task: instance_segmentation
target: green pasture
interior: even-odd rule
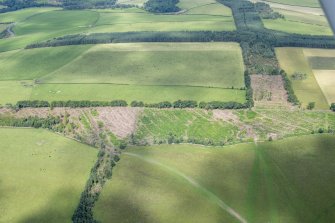
[[[6,29],[8,25],[9,24],[0,24],[0,33],[6,30]]]
[[[174,15],[158,14],[151,14],[141,9],[134,8],[124,9],[105,9],[83,10],[61,10],[58,8],[34,8],[24,9],[12,12],[4,13],[0,15],[0,23],[9,22],[15,22],[13,29],[15,36],[7,39],[0,39],[0,52],[24,48],[26,46],[30,44],[66,35],[82,33],[111,32],[148,31],[201,31],[205,30],[212,31],[228,31],[235,30],[235,26],[231,10],[219,4],[213,15],[209,12],[215,7],[209,5],[192,13]]]
[[[32,81],[0,81],[0,105],[4,105],[8,103],[12,103],[13,104],[21,100],[28,100],[30,97],[33,89],[33,85]]]
[[[284,222],[288,223],[305,222],[315,222],[326,223],[334,221],[334,204],[335,194],[333,188],[335,181],[334,163],[332,158],[335,154],[335,137],[330,135],[314,136],[296,137],[274,142],[256,144],[243,144],[220,148],[210,148],[187,145],[165,145],[150,147],[136,147],[128,149],[122,154],[120,162],[113,171],[113,178],[106,185],[95,207],[94,212],[96,219],[102,222],[157,222],[168,223],[172,221],[177,223],[198,222]]]
[[[320,4],[318,0],[302,0],[304,1],[300,0],[267,0],[265,1],[271,2],[284,4],[297,6],[312,7],[320,7]]]
[[[0,154],[0,195],[0,222],[25,223],[32,222],[36,223],[41,222],[71,222],[72,215],[79,202],[80,195],[84,188],[92,167],[96,159],[97,151],[87,146],[43,130],[39,129],[12,129],[0,128],[0,141],[1,145]]]
[[[91,48],[76,59],[57,70],[39,79],[42,83],[108,83],[121,84],[144,85],[168,85],[191,86],[199,86],[229,88],[233,87],[238,88],[244,87],[244,79],[243,75],[244,67],[240,48],[238,44],[234,43],[131,43],[127,44],[113,44],[97,45]]]
[[[117,0],[117,4],[123,4],[136,5],[141,6],[148,0]]]
[[[263,22],[266,28],[273,30],[281,31],[291,33],[301,34],[316,35],[333,35],[333,34],[329,26],[320,25],[316,24],[309,23],[305,23],[298,21],[283,19],[263,19]]]
[[[204,15],[208,15],[225,16],[232,16],[232,12],[230,8],[223,5],[224,4],[218,3],[209,3],[211,4],[206,4],[201,6],[193,7],[192,7],[185,12],[187,14]]]
[[[142,101],[148,103],[156,103],[164,101],[168,101],[172,102],[180,99],[183,100],[210,101],[216,100],[221,101],[228,101],[245,102],[245,91],[241,90],[200,87],[176,86],[151,86],[129,85],[99,84],[42,84],[34,87],[30,97],[30,99],[39,100],[46,100],[50,101],[57,100],[90,100],[107,101],[120,99],[125,100],[130,104],[134,100]]]
[[[0,51],[6,51],[18,49],[23,48],[28,45],[36,42],[43,41],[57,37],[72,34],[81,33],[86,31],[95,23],[99,16],[98,12],[82,10],[83,11],[70,10],[72,11],[60,10],[53,11],[49,11],[41,13],[38,13],[25,19],[25,20],[17,22],[12,30],[15,34],[15,37],[0,40]]]
[[[307,79],[303,80],[292,80],[293,87],[296,95],[304,107],[310,102],[316,102],[316,108],[323,109],[328,109],[329,107],[328,103],[317,82],[315,78],[312,70],[308,63],[308,61],[303,52],[303,48],[277,48],[276,51],[277,57],[279,61],[281,68],[285,70],[290,76],[296,72],[307,74]]]

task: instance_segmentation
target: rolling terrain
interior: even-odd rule
[[[0,134],[1,147],[0,152],[0,161],[1,173],[0,190],[1,198],[0,207],[1,213],[0,218],[0,222],[69,222],[79,200],[83,188],[89,175],[90,170],[96,159],[97,151],[90,147],[43,130],[23,129],[16,129],[0,128]]]

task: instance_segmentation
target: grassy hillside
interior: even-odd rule
[[[13,30],[15,37],[0,40],[0,52],[5,51],[23,48],[27,45],[37,42],[46,40],[66,35],[79,33],[110,32],[147,31],[183,31],[187,30],[192,31],[215,30],[219,31],[224,30],[228,31],[236,29],[232,15],[231,10],[221,5],[216,15],[212,15],[208,9],[201,10],[197,13],[176,15],[151,14],[143,10],[131,8],[129,9],[116,9],[74,10],[68,11],[55,8],[33,8],[0,14],[0,22],[16,22]]]
[[[244,67],[242,59],[240,47],[234,43],[149,43],[132,43],[128,44],[115,44],[97,45],[66,65],[55,71],[39,79],[44,83],[106,83],[125,84],[148,85],[172,85],[195,86],[222,87],[225,88],[233,86],[239,88],[244,86],[244,80],[243,75]],[[94,62],[95,66],[90,65]]]
[[[1,170],[0,175],[0,192],[1,196],[0,201],[0,222],[11,222],[15,223],[30,222],[71,222],[71,217],[79,201],[80,195],[84,187],[92,167],[95,161],[97,152],[93,149],[87,146],[43,130],[27,129],[0,129],[0,141],[1,145],[0,156],[0,166]]]
[[[102,100],[123,99],[129,102],[133,100],[140,100],[150,103],[167,100],[172,101],[180,99],[190,99],[200,101],[209,101],[216,100],[245,102],[245,91],[239,89],[244,87],[244,67],[240,47],[235,43],[130,43],[128,44],[111,44],[72,46],[23,50],[18,50],[0,53],[0,91],[9,93],[0,99],[0,103],[16,103],[15,99],[60,100]],[[29,86],[22,84],[18,81],[29,82]],[[8,82],[11,87],[7,86]]]
[[[335,195],[332,188],[335,182],[334,173],[334,166],[332,158],[335,154],[335,136],[309,136],[256,145],[248,144],[212,149],[186,145],[131,148],[122,155],[120,163],[114,170],[112,180],[108,182],[95,208],[95,217],[103,222],[121,221],[126,222],[161,222],[183,222],[284,222],[288,223],[305,222],[332,222],[335,218],[333,209]]]
[[[327,109],[329,106],[327,100],[322,92],[320,87],[316,80],[312,70],[308,63],[307,59],[305,56],[302,48],[277,48],[276,52],[281,68],[283,69],[290,75],[294,74],[295,72],[299,72],[303,73],[307,75],[307,79],[303,80],[292,80],[293,87],[295,92],[299,99],[305,107],[309,102],[316,102],[316,107],[322,109]]]

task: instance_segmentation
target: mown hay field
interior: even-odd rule
[[[334,164],[332,158],[335,153],[335,136],[325,135],[323,136],[313,136],[297,137],[269,143],[253,144],[243,144],[220,148],[210,148],[187,145],[166,145],[150,147],[137,147],[128,149],[122,154],[120,162],[113,172],[113,179],[107,183],[94,210],[95,217],[102,222],[122,221],[127,222],[174,222],[178,223],[197,222],[285,222],[289,223],[304,222],[331,222],[335,220],[333,201],[335,197],[333,186],[335,182]]]
[[[81,193],[84,188],[92,167],[96,159],[97,151],[90,147],[54,134],[41,129],[14,129],[0,128],[0,141],[1,145],[0,154],[0,166],[1,170],[0,175],[0,202],[0,222],[11,222],[15,223],[30,222],[52,222],[56,223],[61,222],[71,222],[71,218],[74,211],[78,204]]]

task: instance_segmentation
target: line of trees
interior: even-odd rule
[[[160,108],[178,108],[182,109],[187,108],[197,108],[197,107],[205,109],[236,109],[249,108],[253,106],[252,91],[250,84],[250,77],[246,72],[245,76],[246,84],[246,95],[247,99],[246,103],[230,102],[217,101],[207,102],[199,102],[192,100],[179,100],[172,102],[166,101],[155,103],[145,103],[141,101],[132,101],[130,104],[131,107],[137,107]],[[18,109],[27,108],[37,108],[48,107],[52,108],[59,107],[81,108],[88,107],[127,107],[128,103],[124,100],[102,101],[90,101],[86,100],[82,101],[53,101],[50,103],[47,101],[41,101],[36,100],[32,101],[18,101],[14,107]]]

